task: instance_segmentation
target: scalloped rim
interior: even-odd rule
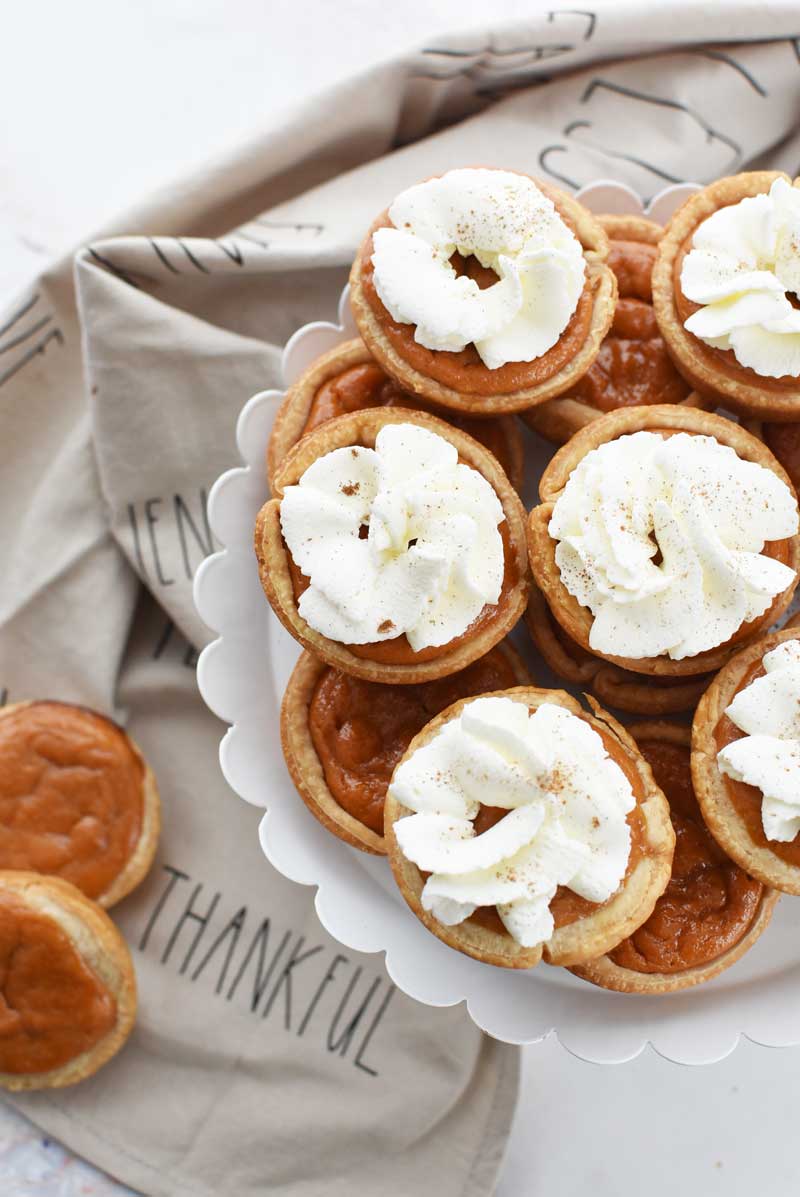
[[[281,391],[255,394],[244,406],[237,421],[236,440],[245,465],[227,471],[214,484],[208,500],[209,522],[223,549],[205,560],[194,577],[194,600],[200,616],[219,636],[200,655],[197,673],[199,690],[209,709],[230,725],[220,744],[220,765],[227,782],[245,801],[267,809],[258,829],[264,855],[280,873],[299,884],[316,886],[315,908],[324,928],[343,945],[360,952],[384,952],[387,971],[396,986],[415,1000],[434,1006],[452,1006],[464,1001],[474,1023],[493,1037],[514,1044],[538,1043],[553,1033],[570,1054],[591,1063],[622,1063],[636,1058],[649,1044],[663,1058],[682,1064],[713,1063],[727,1057],[742,1037],[769,1048],[800,1044],[800,1008],[796,1001],[781,1001],[780,986],[760,987],[757,968],[750,977],[741,969],[736,986],[712,981],[701,989],[663,999],[598,992],[563,971],[544,966],[514,975],[459,956],[426,932],[395,893],[385,860],[365,857],[329,836],[297,799],[284,768],[277,731],[280,696],[271,679],[278,631],[270,625],[251,546],[251,522],[267,492],[263,453]],[[345,288],[340,301],[338,323],[316,321],[298,330],[286,344],[281,362],[287,387],[321,353],[356,334]],[[630,187],[599,180],[577,194],[592,209],[647,215],[663,222],[696,187],[678,184],[659,193],[646,210]],[[757,944],[749,957],[764,955]]]

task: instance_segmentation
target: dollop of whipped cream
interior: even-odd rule
[[[388,212],[393,226],[375,230],[372,260],[376,292],[395,321],[416,325],[415,341],[432,350],[458,351],[473,343],[484,364],[492,370],[510,362],[531,361],[541,356],[557,342],[577,307],[584,283],[585,265],[582,246],[550,201],[528,177],[500,170],[458,169],[405,190],[394,200]],[[450,260],[455,251],[466,257],[471,255],[498,275],[498,281],[483,290],[467,275],[458,276]]]
[[[504,575],[504,546],[498,526],[505,520],[503,508],[492,486],[476,469],[459,462],[457,449],[441,436],[411,423],[385,425],[378,433],[374,449],[356,446],[339,448],[317,459],[304,473],[297,484],[286,488],[280,506],[281,529],[292,559],[311,582],[298,601],[299,614],[313,628],[337,642],[355,644],[379,642],[405,634],[413,650],[442,645],[462,634],[487,604],[498,602]]]
[[[686,329],[712,347],[733,351],[738,362],[765,377],[800,376],[800,312],[788,296],[800,297],[800,191],[782,178],[777,178],[767,193],[741,199],[738,203],[719,209],[698,226],[682,265],[680,281],[682,292],[688,299],[703,306],[685,321]]]
[[[549,525],[549,535],[558,541],[555,556],[563,585],[594,615],[589,645],[601,653],[639,659],[666,654],[676,660],[696,655],[726,642],[744,622],[763,616],[776,596],[791,584],[796,574],[788,566],[761,553],[765,543],[793,535],[798,527],[797,503],[789,488],[769,469],[744,460],[711,437],[680,433],[667,437],[642,430],[604,444],[589,452],[574,470],[556,502]]]
[[[592,902],[603,903],[618,889],[625,875],[630,853],[630,831],[626,817],[636,804],[628,778],[607,752],[601,737],[587,722],[558,705],[544,703],[531,715],[526,704],[504,696],[474,699],[396,769],[388,793],[416,813],[395,821],[394,830],[402,854],[429,875],[422,892],[422,906],[446,926],[461,923],[480,906],[494,906],[511,937],[526,947],[548,941],[555,927],[549,905],[560,884]],[[482,804],[509,811],[494,826],[476,835],[474,821]]]
[[[727,715],[745,735],[722,748],[716,757],[720,770],[733,779],[753,786],[762,791],[762,825],[767,839],[789,843],[800,831],[800,643],[790,639],[764,655],[762,663],[766,672],[736,694],[726,711]]]

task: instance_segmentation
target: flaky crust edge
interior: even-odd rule
[[[286,764],[296,789],[310,811],[329,832],[358,850],[377,855],[386,855],[387,851],[384,836],[373,831],[340,806],[327,784],[323,767],[314,745],[309,726],[309,708],[317,682],[328,666],[310,653],[304,651],[297,662],[288,682],[282,703],[280,724],[281,742]],[[503,641],[495,647],[510,661],[519,685],[530,684],[530,674],[520,655],[509,641]]]
[[[393,824],[411,812],[389,795],[385,807],[385,836],[391,868],[402,895],[415,915],[435,936],[453,948],[477,960],[500,967],[522,969],[534,967],[543,958],[552,965],[571,965],[592,959],[610,950],[650,916],[656,901],[668,883],[675,840],[666,799],[654,781],[651,770],[622,726],[587,695],[591,714],[566,692],[530,687],[517,687],[494,695],[515,698],[534,708],[545,702],[555,703],[584,719],[596,729],[611,733],[634,763],[643,782],[645,797],[641,804],[650,854],[643,856],[614,897],[591,914],[555,930],[548,943],[528,949],[516,943],[510,935],[497,933],[469,921],[453,928],[443,925],[421,906],[421,894],[424,884],[420,870],[404,857],[397,842]],[[415,737],[398,766],[435,735],[443,724],[458,715],[468,699],[458,701],[435,718]]]
[[[360,338],[355,338],[334,347],[314,361],[295,383],[288,388],[278,409],[268,443],[266,459],[268,480],[272,494],[275,494],[274,479],[276,472],[291,449],[301,439],[316,392],[327,381],[351,367],[367,363],[378,363]],[[512,469],[508,474],[509,480],[517,491],[522,486],[524,466],[524,449],[521,430],[512,415],[491,417],[501,430]],[[441,413],[441,418],[447,421],[447,413]],[[453,413],[460,416],[468,413]]]
[[[555,444],[563,444],[576,432],[603,414],[600,410],[577,398],[564,396],[522,412],[520,417],[536,432]],[[659,243],[664,231],[663,227],[643,216],[602,214],[595,217],[611,240],[625,240],[655,245]],[[696,392],[691,392],[678,406],[706,407],[709,402]]]
[[[766,885],[789,894],[800,895],[800,866],[794,866],[784,861],[770,850],[753,843],[729,796],[724,776],[718,768],[714,729],[750,667],[766,653],[787,640],[800,639],[798,627],[786,626],[749,644],[732,658],[714,679],[699,702],[692,725],[692,746],[691,765],[694,788],[705,821],[712,834],[724,851],[749,874]]]
[[[674,973],[642,973],[617,965],[607,954],[570,970],[580,978],[607,990],[628,994],[659,995],[691,988],[715,977],[738,961],[757,940],[769,923],[780,894],[767,886],[762,893],[756,912],[748,930],[736,944],[712,961]],[[661,741],[685,747],[688,753],[691,745],[691,729],[664,720],[654,719],[629,725],[627,731],[637,742],[648,740]]]
[[[572,657],[558,639],[554,629],[554,619],[538,587],[532,582],[524,620],[537,651],[551,670],[565,681],[575,685],[588,686],[601,702],[631,714],[668,715],[694,709],[709,680],[706,675],[675,684],[662,685],[659,678],[633,673],[594,656],[581,661]]]
[[[76,1083],[92,1075],[119,1051],[129,1036],[135,1021],[137,1002],[136,979],[129,950],[122,936],[105,911],[65,880],[24,871],[0,871],[0,889],[12,893],[38,913],[49,916],[65,932],[88,966],[105,984],[114,995],[117,1005],[117,1020],[114,1028],[93,1047],[57,1069],[44,1073],[17,1074],[0,1072],[0,1087],[12,1092],[59,1088]]]
[[[432,680],[461,670],[496,644],[516,625],[528,602],[529,574],[525,537],[525,512],[519,497],[493,455],[470,436],[428,413],[385,408],[366,410],[337,417],[305,436],[290,452],[275,477],[276,497],[268,501],[256,516],[255,549],[262,588],[280,622],[302,646],[341,671],[369,681],[402,684]],[[505,512],[510,548],[515,557],[519,578],[498,611],[497,617],[476,630],[472,636],[428,661],[401,665],[371,661],[353,654],[345,645],[331,640],[311,628],[299,615],[289,572],[288,553],[281,535],[279,509],[284,487],[294,483],[315,459],[343,445],[361,444],[373,445],[379,429],[390,423],[413,423],[441,436],[457,448],[461,457],[491,483]]]
[[[791,178],[783,172],[753,171],[719,179],[688,198],[676,211],[666,226],[653,272],[653,305],[660,331],[677,368],[696,390],[744,415],[782,420],[800,420],[800,378],[794,388],[774,391],[729,375],[716,364],[712,351],[700,340],[685,329],[678,313],[673,282],[674,263],[684,241],[699,224],[720,208],[767,191],[776,179],[783,178],[792,183]]]

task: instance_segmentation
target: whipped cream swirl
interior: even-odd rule
[[[388,793],[415,814],[396,820],[393,828],[402,854],[429,875],[422,892],[422,906],[446,926],[462,923],[480,906],[495,906],[506,929],[517,942],[530,948],[549,939],[555,928],[549,906],[559,884],[592,902],[603,903],[618,889],[626,873],[631,844],[627,815],[636,804],[627,776],[606,751],[602,738],[587,722],[558,705],[543,703],[532,715],[525,703],[506,697],[486,697],[474,699],[396,769]],[[476,835],[474,821],[482,804],[508,811],[494,826]]]
[[[800,312],[789,296],[800,297],[800,191],[782,178],[777,178],[767,193],[741,199],[738,203],[719,209],[698,226],[682,265],[680,283],[684,296],[702,306],[685,321],[686,329],[712,347],[733,351],[738,362],[765,377],[800,376]]]
[[[736,694],[726,711],[727,715],[745,735],[722,748],[716,757],[720,770],[733,779],[753,786],[762,791],[762,824],[766,838],[780,842],[791,842],[800,831],[800,643],[791,639],[765,654],[762,663],[766,672]]]
[[[558,543],[555,555],[561,578],[568,591],[594,614],[589,646],[601,653],[638,659],[666,654],[677,660],[704,652],[728,641],[744,622],[759,618],[796,577],[793,569],[761,553],[765,543],[792,536],[798,529],[797,503],[789,488],[769,469],[739,458],[733,450],[710,437],[681,433],[666,437],[642,430],[604,444],[588,453],[574,470],[554,507],[548,531]]]
[[[503,508],[492,486],[478,471],[458,461],[458,449],[442,437],[411,423],[385,425],[377,434],[375,448],[341,447],[315,460],[296,485],[287,487],[280,504],[281,531],[291,556],[310,583],[297,602],[300,615],[313,628],[329,638],[345,644],[375,643],[405,634],[413,650],[444,645],[465,631],[486,605],[498,602],[504,575],[504,546],[498,526],[505,520]]]
[[[553,204],[528,177],[500,170],[458,169],[405,190],[395,199],[388,212],[393,226],[377,229],[373,238],[374,285],[382,302],[396,322],[416,325],[415,341],[432,350],[458,351],[473,343],[485,365],[493,370],[510,362],[533,361],[555,345],[576,309],[584,285],[585,265],[582,247]],[[497,282],[484,289],[466,275],[458,276],[450,260],[456,251],[465,257],[472,256],[497,274]]]

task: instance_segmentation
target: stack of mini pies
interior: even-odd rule
[[[734,696],[766,672],[761,659],[778,645],[800,638],[800,630],[771,631],[790,609],[800,563],[798,528],[757,548],[776,576],[793,579],[718,643],[686,656],[599,651],[592,639],[596,616],[566,585],[549,522],[570,478],[590,453],[639,433],[710,438],[749,468],[748,478],[778,480],[796,506],[795,484],[800,478],[800,375],[767,376],[744,364],[720,334],[713,346],[685,328],[701,305],[682,294],[681,269],[701,223],[749,198],[769,195],[780,174],[758,171],[719,180],[690,197],[664,229],[641,217],[594,216],[567,193],[533,179],[579,245],[585,263],[580,296],[555,343],[530,360],[488,366],[477,344],[431,349],[375,278],[376,244],[393,223],[394,205],[377,218],[354,259],[349,296],[360,336],[324,354],[290,387],[277,413],[265,463],[272,495],[255,523],[255,547],[263,589],[278,619],[303,648],[284,695],[280,727],[286,764],[302,801],[330,833],[359,850],[387,856],[404,899],[429,931],[456,949],[491,965],[527,969],[544,959],[604,988],[630,993],[670,993],[712,978],[742,957],[766,927],[780,892],[800,895],[800,835],[790,842],[767,840],[760,822],[761,791],[723,773],[716,759],[720,744],[744,735],[725,714]],[[563,708],[594,730],[631,785],[630,859],[616,892],[595,903],[560,885],[550,905],[555,927],[546,941],[520,944],[488,905],[453,925],[436,918],[423,898],[427,872],[406,857],[398,844],[397,823],[411,814],[389,790],[397,769],[456,720],[477,695],[504,695],[533,713],[544,703]],[[344,643],[312,627],[298,609],[309,580],[295,563],[282,530],[281,503],[312,466],[336,451],[374,449],[382,428],[414,426],[443,439],[490,485],[500,505],[504,571],[499,597],[447,644],[414,650],[405,634],[371,643]],[[504,267],[465,236],[455,252],[445,246],[447,287],[467,276],[482,291],[505,281]],[[539,504],[527,513],[518,496],[524,477],[523,424],[558,446],[539,483]],[[582,699],[536,685],[537,661],[582,693]],[[524,658],[507,636],[518,625],[530,633]],[[481,806],[478,833],[504,812]],[[797,239],[780,253],[795,257],[800,281],[800,248]],[[653,559],[659,565],[663,549],[654,536]],[[757,288],[772,266],[758,264]],[[800,302],[786,286],[792,308]]]

